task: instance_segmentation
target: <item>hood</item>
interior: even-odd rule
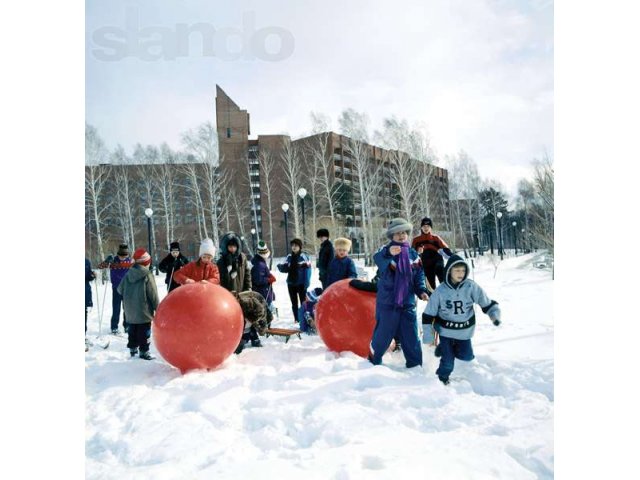
[[[463,258],[458,255],[454,254],[454,255],[450,256],[445,267],[445,283],[451,288],[455,288],[450,281],[450,270],[456,265],[462,264],[466,267],[466,271],[465,275],[463,279],[460,283],[461,284],[468,278],[469,274],[469,266]]]
[[[228,244],[231,239],[235,239],[237,243],[238,247],[237,253],[240,253],[243,249],[243,243],[238,235],[234,232],[229,232],[222,236],[219,243],[220,251],[220,256],[228,254],[227,247]]]
[[[130,283],[135,283],[140,281],[147,277],[149,270],[144,268],[137,264],[130,268],[125,277],[124,280]]]

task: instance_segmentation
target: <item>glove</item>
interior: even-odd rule
[[[233,271],[235,272],[232,272],[230,276],[232,278],[230,279],[235,279],[237,276],[237,272]]]
[[[270,272],[268,279],[268,283],[270,283],[270,284],[275,282],[276,281],[276,277],[272,274]]]
[[[492,321],[495,326],[499,326],[501,324],[501,320],[496,318],[497,319],[492,319]]]

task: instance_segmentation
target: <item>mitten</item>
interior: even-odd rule
[[[268,279],[268,283],[274,283],[276,281],[276,277],[271,273],[270,272]]]

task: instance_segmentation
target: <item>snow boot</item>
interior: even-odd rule
[[[122,333],[117,329],[112,329],[111,331],[112,335],[117,336],[122,336]]]
[[[260,340],[259,338],[257,339],[252,339],[251,342],[251,346],[254,347],[262,347],[262,345]]]
[[[146,352],[141,352],[139,355],[140,358],[146,360],[152,360],[156,358],[150,354],[149,351],[144,351]]]
[[[450,382],[449,377],[446,377],[438,376],[438,379],[445,385],[449,385]]]
[[[137,354],[138,354],[138,349],[137,347],[135,348],[131,348],[130,351],[130,356],[133,357]]]

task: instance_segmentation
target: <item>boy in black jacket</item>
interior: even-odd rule
[[[329,233],[328,229],[322,228],[317,231],[317,238],[320,239],[321,245],[318,253],[316,265],[319,271],[319,278],[323,289],[326,288],[328,269],[330,264],[334,257],[334,248],[332,243],[329,239]]]
[[[169,292],[170,292],[181,285],[173,280],[174,274],[184,266],[190,262],[187,257],[181,254],[179,242],[172,242],[170,245],[170,252],[160,263],[158,267],[161,272],[166,273],[165,283]]]

